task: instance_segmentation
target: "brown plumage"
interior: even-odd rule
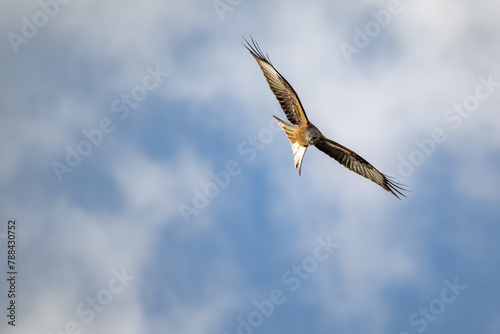
[[[271,63],[268,56],[263,53],[257,43],[252,38],[250,43],[245,39],[246,45],[244,45],[256,60],[260,67],[271,89],[278,100],[287,118],[292,124],[286,122],[274,116],[275,121],[283,128],[292,146],[294,157],[295,166],[301,174],[301,166],[304,155],[308,146],[313,145],[334,159],[347,168],[372,181],[391,193],[399,199],[399,195],[405,196],[401,191],[405,190],[401,186],[379,171],[364,159],[353,151],[323,136],[319,129],[309,122],[301,102],[297,94],[292,87],[286,80],[274,67]]]

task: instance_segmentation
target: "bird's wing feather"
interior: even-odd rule
[[[299,98],[298,96],[292,87],[286,80],[273,66],[270,61],[268,56],[263,53],[257,43],[252,39],[250,44],[246,39],[244,45],[256,60],[258,63],[271,89],[278,100],[288,120],[292,123],[298,125],[307,124],[308,120]]]
[[[322,140],[315,145],[318,149],[325,153],[336,160],[345,167],[374,182],[393,194],[399,199],[399,195],[407,197],[401,192],[405,190],[397,183],[392,180],[387,176],[381,173],[374,167],[364,159],[353,151],[327,138],[322,138]]]

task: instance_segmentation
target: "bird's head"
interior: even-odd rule
[[[322,138],[322,134],[321,133],[315,126],[311,125],[307,130],[305,134],[305,138],[309,145],[314,145]]]

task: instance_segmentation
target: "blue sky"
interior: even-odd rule
[[[500,125],[499,4],[494,1],[339,1],[293,2],[203,1],[95,2],[43,0],[5,3],[0,17],[0,108],[1,263],[7,262],[7,220],[16,219],[17,244],[16,329],[7,323],[7,280],[1,279],[2,332],[49,333],[278,333],[497,333],[500,329],[500,248],[497,241],[500,230]],[[283,132],[273,122],[272,115],[285,118],[258,66],[241,42],[251,34],[298,93],[310,119],[325,135],[357,152],[380,170],[408,186],[408,197],[400,200],[311,147],[306,153],[300,178],[294,167],[292,151]]]

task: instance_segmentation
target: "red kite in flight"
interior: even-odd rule
[[[400,199],[398,195],[406,196],[400,191],[406,191],[399,184],[393,181],[387,176],[381,173],[374,167],[364,159],[353,151],[327,138],[308,120],[303,107],[297,94],[292,87],[286,80],[274,67],[271,63],[268,56],[263,53],[258,45],[253,39],[251,44],[245,39],[246,45],[244,45],[257,61],[272,91],[278,100],[287,118],[292,124],[286,122],[274,116],[273,116],[276,121],[285,132],[292,146],[294,157],[295,166],[298,170],[300,175],[302,161],[308,146],[313,145],[347,168],[368,179],[374,182]]]

